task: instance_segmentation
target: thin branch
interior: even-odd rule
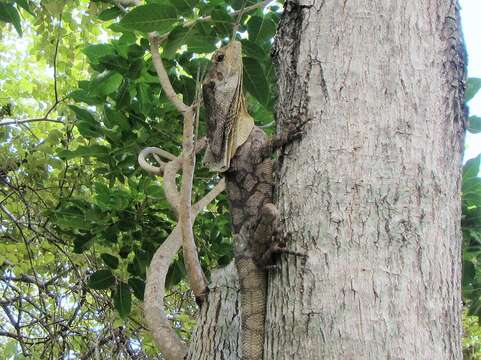
[[[102,338],[84,354],[80,357],[81,360],[85,360],[90,359],[98,349],[98,347],[105,345],[106,343],[114,339],[113,335],[110,335]]]
[[[60,40],[60,35],[62,23],[62,19],[63,9],[59,16],[59,21],[57,33],[57,37],[55,46],[53,62],[53,69],[54,85],[54,89],[55,103],[58,104],[59,102],[58,92],[57,77],[57,62],[58,52]]]
[[[159,155],[170,160],[176,160],[177,158],[172,154],[162,149],[155,147],[147,147],[140,152],[138,156],[138,162],[142,169],[153,175],[162,175],[163,171],[164,171],[165,163],[161,161],[155,155]],[[150,164],[146,161],[147,157],[151,155],[155,158],[159,165],[160,166],[154,166]]]
[[[177,210],[180,225],[182,233],[183,245],[183,251],[188,281],[197,301],[201,303],[205,297],[207,288],[207,282],[200,263],[193,235],[191,214],[192,186],[193,176],[195,165],[195,157],[193,132],[194,114],[192,106],[187,106],[182,102],[173,88],[161,59],[159,52],[159,39],[155,33],[150,33],[149,38],[151,47],[152,59],[155,68],[162,88],[169,99],[183,116],[183,136],[182,169],[183,173],[182,182],[182,189],[179,200],[173,198],[169,201],[172,203],[178,203]]]
[[[164,171],[164,186],[165,194],[167,199],[171,205],[177,218],[179,217],[180,199],[180,194],[178,190],[176,185],[175,178],[177,173],[180,168],[181,164],[180,157],[178,161],[174,161],[170,162],[165,166]]]
[[[65,121],[52,119],[44,117],[42,118],[25,119],[19,120],[10,120],[0,122],[0,126],[15,125],[23,124],[27,123],[36,122],[51,122],[55,123],[66,124],[63,122]]]
[[[190,113],[192,112],[192,109],[181,101],[177,95],[171,84],[159,53],[159,39],[155,33],[149,33],[148,37],[149,37],[152,60],[158,76],[161,85],[164,91],[169,99],[181,114]]]
[[[182,232],[183,246],[182,245],[185,266],[189,284],[199,305],[203,303],[207,294],[207,280],[203,272],[198,255],[193,232],[192,205],[192,195],[193,179],[195,167],[194,134],[194,120],[193,116],[184,116],[183,133],[183,151],[182,168],[183,172],[180,205],[180,223]]]
[[[169,267],[178,251],[182,242],[180,226],[178,224],[172,232],[157,250],[152,259],[147,272],[146,284],[144,296],[144,312],[146,320],[156,343],[159,347],[167,360],[178,360],[183,358],[187,351],[186,345],[181,340],[171,326],[168,317],[164,310],[165,282],[166,277]],[[196,214],[225,189],[225,182],[221,181],[207,194],[193,206],[193,217],[195,220]]]

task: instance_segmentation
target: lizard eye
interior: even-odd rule
[[[216,57],[216,62],[222,62],[224,59],[225,55],[221,53],[222,54],[218,54]]]

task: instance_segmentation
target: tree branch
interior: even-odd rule
[[[44,122],[42,121],[48,122],[52,122],[57,123],[64,124],[64,122],[60,120],[57,120],[44,117],[44,118],[23,119],[21,120],[8,120],[0,122],[0,126],[15,125],[28,123],[35,122]]]
[[[191,213],[192,184],[195,165],[194,140],[193,130],[194,114],[192,106],[188,106],[182,102],[173,88],[161,59],[159,52],[159,39],[154,33],[150,33],[149,38],[151,46],[152,59],[162,88],[169,99],[183,116],[183,141],[182,162],[183,177],[182,178],[182,188],[177,208],[182,235],[183,243],[183,251],[189,284],[198,302],[202,302],[205,297],[207,286],[207,282],[201,267],[193,235]],[[172,203],[177,203],[177,200],[172,199]]]
[[[164,309],[165,281],[169,267],[178,251],[182,243],[181,230],[178,224],[172,232],[157,250],[152,259],[147,272],[145,292],[144,293],[144,312],[146,320],[156,343],[159,347],[167,360],[178,360],[183,358],[187,351],[187,346],[180,339],[172,328]],[[219,194],[225,189],[225,181],[220,181],[213,189],[194,205],[192,214],[194,219],[200,211],[202,209]]]
[[[159,53],[159,46],[160,42],[158,36],[154,33],[149,33],[148,37],[149,37],[152,60],[158,76],[161,85],[168,98],[173,104],[181,114],[189,113],[192,114],[192,109],[181,101],[177,95],[171,84]]]

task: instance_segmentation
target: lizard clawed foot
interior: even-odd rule
[[[308,254],[287,249],[285,242],[278,241],[273,243],[271,247],[264,253],[259,262],[265,269],[275,269],[279,265],[273,265],[272,263],[275,255],[284,254],[292,255],[301,257],[306,258]]]
[[[196,304],[200,307],[202,306],[202,305],[205,301],[210,291],[210,290],[207,286],[202,292],[200,295],[195,297]]]
[[[263,269],[266,271],[270,272],[275,271],[279,271],[281,268],[279,264],[274,264],[270,265],[267,265],[263,266]]]
[[[307,254],[300,252],[295,251],[287,249],[287,244],[284,242],[278,242],[272,245],[272,254],[286,254],[303,257],[307,257]]]
[[[296,125],[290,125],[288,128],[286,133],[287,133],[286,137],[285,144],[288,144],[296,140],[300,140],[305,134],[305,125],[311,120],[309,119],[308,119]]]

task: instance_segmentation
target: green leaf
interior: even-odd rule
[[[126,245],[125,245],[121,247],[119,251],[119,256],[124,259],[128,257],[131,250],[130,246]]]
[[[175,8],[170,5],[162,5],[153,3],[155,4],[151,4],[138,6],[133,9],[123,17],[119,24],[125,28],[145,32],[151,32],[155,31],[161,34],[168,32],[177,21],[177,13]]]
[[[481,117],[475,116],[470,116],[468,119],[469,124],[468,127],[468,131],[472,133],[477,133],[481,132]]]
[[[274,120],[272,111],[269,110],[264,106],[259,103],[256,98],[250,96],[248,97],[249,109],[251,113],[251,114],[256,121],[256,124],[262,125],[266,125],[272,123]],[[275,126],[272,126],[272,129],[275,129]]]
[[[211,22],[213,23],[216,33],[222,37],[227,36],[231,36],[233,29],[233,24],[236,18],[231,17],[223,7],[216,7],[211,14]]]
[[[268,58],[266,53],[263,48],[259,46],[259,45],[252,41],[247,39],[243,39],[242,42],[242,48],[244,53],[246,57],[249,57],[254,58],[262,62],[265,62]]]
[[[94,64],[98,64],[101,58],[108,55],[113,55],[115,54],[115,50],[113,46],[109,44],[95,44],[93,45],[89,45],[85,47],[82,51],[88,58],[90,63]]]
[[[127,50],[128,58],[131,60],[144,57],[145,51],[140,45],[136,44],[132,44],[128,46]]]
[[[21,21],[18,12],[13,5],[14,4],[8,3],[1,3],[0,1],[0,21],[3,21],[8,23],[12,23],[16,30],[19,35],[22,36]]]
[[[183,14],[184,15],[190,15],[193,11],[194,7],[196,7],[196,0],[169,0],[170,3],[176,8],[178,12]]]
[[[123,131],[130,131],[131,127],[127,118],[122,112],[118,111],[116,111],[108,107],[104,107],[104,110],[105,116],[103,119],[104,125],[110,128],[117,126]]]
[[[163,47],[162,57],[168,59],[173,59],[175,55],[177,50],[183,45],[187,45],[189,39],[197,35],[197,32],[194,27],[184,27],[181,25],[176,27],[170,32],[168,37]]]
[[[267,107],[270,99],[268,83],[262,67],[256,59],[247,57],[243,59],[244,69],[244,83],[247,91],[259,101],[263,105]]]
[[[65,229],[85,230],[89,230],[92,226],[91,222],[87,221],[84,214],[84,208],[78,206],[74,206],[70,204],[55,211],[52,220],[55,223]]]
[[[465,96],[465,100],[466,104],[468,102],[474,97],[481,87],[481,78],[468,78],[466,91]]]
[[[116,18],[122,14],[122,12],[118,7],[114,6],[103,11],[98,15],[98,18],[103,21],[106,21],[111,20]]]
[[[81,135],[87,138],[95,138],[101,136],[102,134],[101,128],[95,125],[82,121],[76,122],[76,126]]]
[[[175,261],[169,268],[166,277],[166,287],[169,288],[176,285],[184,278],[185,274],[185,268],[183,264],[179,261]]]
[[[463,167],[463,180],[471,178],[478,176],[479,172],[480,164],[480,160],[481,154],[476,157],[467,161]]]
[[[119,314],[122,318],[126,318],[130,314],[131,308],[131,295],[129,287],[125,282],[119,282],[113,294],[114,305]]]
[[[97,121],[91,112],[85,109],[78,107],[74,105],[69,105],[69,108],[73,110],[75,114],[77,119],[76,126],[79,131],[81,135],[85,136],[87,138],[93,138],[102,135],[101,129]]]
[[[143,301],[144,299],[145,283],[142,279],[134,277],[130,277],[132,278],[129,278],[128,283],[132,289],[134,294],[139,300]]]
[[[103,253],[100,255],[105,264],[109,267],[113,269],[117,269],[119,264],[119,261],[117,257],[107,253]]]
[[[104,209],[111,209],[120,210],[126,208],[129,204],[130,199],[129,195],[126,191],[119,189],[109,188],[105,185],[99,182],[95,182],[95,188],[96,194],[95,198],[97,205]],[[130,225],[124,230],[131,228],[132,224],[128,224]],[[132,219],[131,215],[128,219]]]
[[[112,286],[115,282],[115,278],[111,271],[106,269],[105,270],[101,270],[97,271],[90,276],[87,285],[89,288],[94,289],[100,290],[101,289],[106,289]]]
[[[201,29],[199,25],[194,25],[196,26],[188,27],[178,26],[172,31],[163,47],[162,57],[168,59],[173,59],[176,54],[176,51],[185,44],[190,52],[203,53],[210,53],[216,49],[215,43],[217,38],[214,35],[206,33]]]
[[[145,63],[141,58],[130,63],[129,69],[126,75],[129,78],[134,80],[139,78],[142,73],[142,69],[143,69]]]
[[[249,40],[259,44],[263,42],[268,41],[273,37],[276,31],[276,23],[267,15],[262,17],[256,16],[251,17],[248,22],[247,25],[249,36]]]
[[[83,102],[89,105],[96,105],[100,104],[104,102],[102,98],[98,96],[90,94],[91,93],[86,90],[82,89],[78,89],[73,91],[68,94],[68,97],[73,99],[78,102]]]
[[[92,144],[87,146],[79,146],[76,150],[72,151],[68,150],[61,150],[56,154],[61,158],[67,160],[78,157],[87,157],[91,156],[94,157],[98,157],[107,156],[109,153],[109,148],[103,145],[96,144]]]
[[[192,58],[192,53],[183,53],[179,58],[179,62],[183,68],[188,74],[194,78],[196,78],[199,70],[200,75],[201,74],[205,73],[208,68],[209,68],[210,62],[207,58]]]
[[[256,0],[232,0],[228,2],[230,2],[233,9],[238,10],[242,8],[242,6],[244,6],[246,7],[254,4],[258,1]]]
[[[148,114],[152,111],[153,105],[151,101],[152,97],[151,90],[149,85],[145,83],[138,83],[137,86],[137,97],[140,105],[140,109],[143,114]]]
[[[30,15],[35,16],[35,15],[31,9],[30,7],[29,0],[15,0],[16,4],[28,12]]]
[[[93,242],[93,239],[91,235],[87,234],[88,235],[84,235],[76,237],[73,242],[73,252],[77,254],[81,254],[92,246]]]
[[[165,198],[165,194],[163,189],[160,185],[154,184],[150,184],[145,190],[145,194],[150,197],[157,200],[160,200]]]
[[[129,90],[130,82],[128,79],[124,79],[117,93],[117,95],[115,99],[116,103],[116,108],[118,109],[122,109],[126,107],[130,104],[130,94]]]
[[[465,261],[463,262],[462,273],[462,277],[463,287],[473,282],[474,281],[475,273],[475,268],[474,264],[470,261]]]
[[[130,64],[128,60],[118,55],[110,54],[112,55],[107,55],[102,57],[99,59],[99,63],[105,66],[106,69],[110,70],[114,70],[121,73],[125,73],[128,71]]]
[[[96,92],[102,95],[108,95],[114,92],[119,88],[121,84],[123,79],[122,75],[116,72],[112,71],[105,71],[97,77],[94,81]]]
[[[74,111],[75,114],[78,121],[84,121],[93,123],[97,123],[97,122],[94,116],[91,112],[87,110],[74,105],[68,105],[69,108]]]
[[[195,97],[196,86],[195,82],[192,78],[185,76],[181,76],[178,78],[174,78],[172,82],[172,84],[175,90],[183,95],[184,102],[189,104],[193,102]]]

